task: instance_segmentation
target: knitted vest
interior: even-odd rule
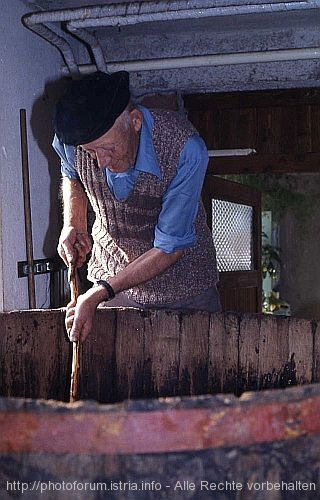
[[[76,153],[76,168],[96,216],[92,231],[94,243],[90,260],[88,264],[88,279],[94,282],[99,279],[107,279],[115,275],[132,261],[145,252],[153,248],[154,231],[162,205],[162,197],[176,173],[181,152],[188,138],[197,133],[191,123],[174,112],[155,110],[151,112],[154,118],[153,141],[161,173],[161,179],[149,173],[140,172],[134,187],[126,200],[122,201],[115,199],[109,189],[103,172],[90,157],[78,146]],[[186,249],[182,257],[162,274],[125,292],[132,299],[143,304],[164,304],[187,298],[201,293],[217,283],[216,257],[211,233],[206,223],[206,215],[201,201],[195,223],[197,241],[194,247]]]

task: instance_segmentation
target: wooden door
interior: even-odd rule
[[[219,252],[222,252],[216,243],[219,277],[219,287],[222,309],[224,311],[229,311],[257,313],[261,312],[262,294],[261,251],[261,194],[259,190],[235,182],[229,181],[211,174],[207,174],[204,185],[202,196],[208,218],[208,224],[213,232],[214,241],[217,236],[214,231],[213,222],[213,209],[215,200],[219,200],[233,204],[231,208],[248,208],[248,212],[250,216],[249,238],[250,262],[240,267],[237,262],[230,271],[219,268]],[[225,220],[226,230],[230,224],[230,220]]]

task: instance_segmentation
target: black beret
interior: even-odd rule
[[[129,74],[124,71],[108,74],[99,71],[94,73],[87,75],[78,80],[73,80],[66,94],[57,102],[54,117],[54,129],[59,140],[66,144],[75,146],[96,140],[109,130],[128,104],[130,99],[129,82]]]

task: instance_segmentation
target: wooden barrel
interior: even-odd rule
[[[81,364],[80,399],[92,399],[102,403],[113,403],[129,399],[228,393],[239,395],[244,391],[277,388],[320,382],[320,330],[318,322],[293,318],[273,317],[266,315],[212,314],[201,312],[189,312],[143,311],[135,309],[101,309],[97,313],[93,332],[82,346]],[[69,401],[69,391],[71,364],[71,346],[66,337],[63,310],[33,310],[0,313],[0,392],[0,396],[50,399]]]
[[[64,330],[64,311],[18,311],[0,314],[1,397],[0,402],[0,498],[99,499],[194,499],[243,500],[320,499],[319,464],[320,434],[320,396],[319,367],[320,334],[318,322],[288,318],[278,318],[262,315],[249,315],[154,311],[144,312],[133,309],[98,310],[93,332],[81,350],[81,402],[68,404],[71,363],[71,349]]]
[[[0,492],[1,498],[22,498],[127,499],[143,500],[152,498],[185,499],[253,499],[257,500],[284,499],[319,499],[320,395],[319,383],[290,389],[245,393],[239,399],[232,395],[203,396],[133,401],[111,405],[100,405],[88,402],[74,404],[5,398],[0,399]]]

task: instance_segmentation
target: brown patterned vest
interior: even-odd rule
[[[116,200],[109,189],[103,172],[80,147],[76,150],[76,167],[96,216],[92,231],[94,243],[91,258],[88,265],[88,279],[94,282],[99,279],[107,279],[126,267],[128,263],[153,247],[154,231],[162,205],[162,197],[176,173],[181,151],[188,138],[197,133],[191,123],[174,111],[153,110],[152,114],[154,119],[153,141],[162,176],[160,179],[151,174],[141,172],[135,185],[127,199],[123,201]],[[181,259],[162,274],[125,292],[132,299],[143,304],[165,304],[197,295],[217,283],[217,275],[215,251],[211,233],[206,223],[206,215],[201,201],[195,223],[197,241],[194,247],[186,249]]]

